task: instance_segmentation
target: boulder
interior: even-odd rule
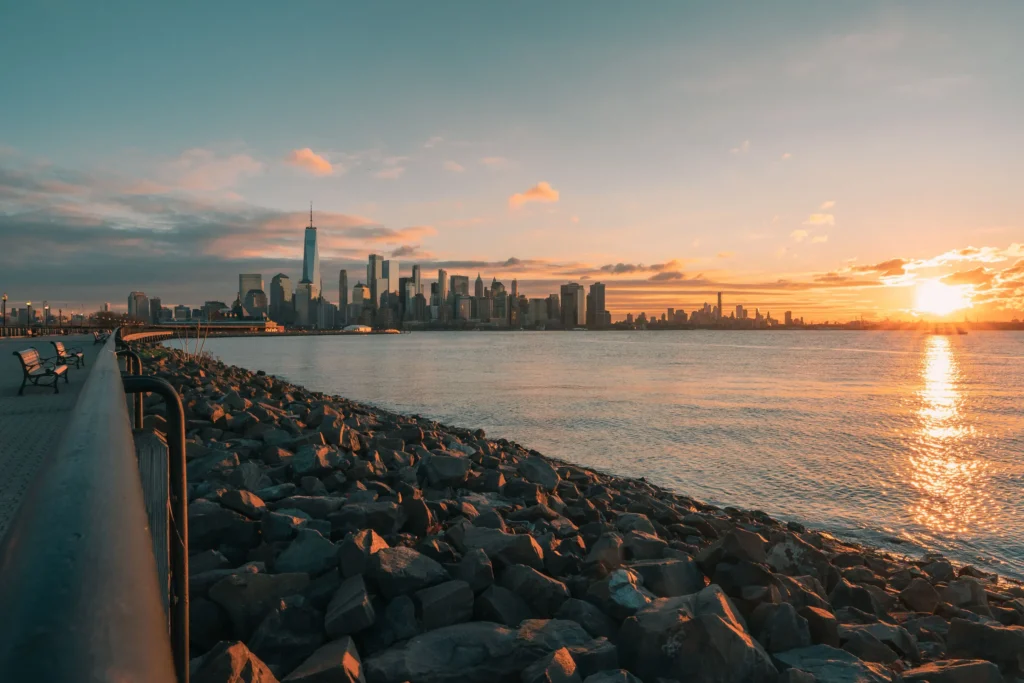
[[[439,563],[416,551],[405,547],[384,548],[373,555],[371,563],[371,574],[385,597],[389,599],[399,595],[410,594],[449,579],[448,573]]]
[[[723,561],[734,562],[745,561],[763,565],[766,561],[765,541],[760,535],[738,528],[734,528],[717,540],[700,551],[695,559],[706,573],[712,574],[716,565]]]
[[[849,652],[825,645],[816,645],[809,647],[795,649],[773,655],[774,659],[782,670],[795,669],[814,675],[816,681],[831,683],[892,683],[892,678],[882,666],[863,662]]]
[[[827,645],[839,649],[840,643],[838,631],[838,621],[834,614],[824,609],[812,606],[806,606],[797,610],[798,614],[807,621],[812,643]]]
[[[933,662],[903,672],[903,683],[1003,683],[1004,680],[997,666],[990,662],[982,660],[950,660]]]
[[[879,604],[874,595],[866,587],[852,584],[842,577],[829,595],[829,601],[835,610],[847,607],[851,607],[866,613],[881,616],[887,615],[884,607]]]
[[[900,656],[915,662],[920,660],[920,653],[916,639],[903,627],[886,623],[876,623],[861,625],[844,625],[839,627],[839,633],[841,641],[847,638],[853,633],[859,631],[869,633],[889,647]]]
[[[608,572],[618,568],[625,562],[624,542],[622,536],[612,531],[601,535],[589,548],[589,552],[585,560],[586,565]]]
[[[901,600],[910,610],[931,614],[935,612],[940,601],[938,593],[930,582],[922,578],[914,578],[899,594]]]
[[[284,679],[284,683],[364,683],[365,679],[359,654],[351,638],[346,636],[323,645],[312,654]]]
[[[513,628],[518,628],[522,622],[532,617],[531,610],[528,604],[518,595],[500,586],[491,586],[476,598],[474,606],[474,619],[498,623]]]
[[[294,538],[299,528],[306,526],[306,519],[279,512],[266,512],[260,520],[260,529],[263,540],[269,543],[288,541]]]
[[[615,640],[618,632],[617,624],[595,605],[589,602],[574,598],[570,598],[564,602],[555,614],[555,618],[565,620],[571,620],[581,625],[589,634],[595,638],[603,637]]]
[[[213,549],[224,544],[245,547],[253,547],[259,543],[259,528],[258,523],[237,512],[213,504],[211,508],[203,508],[201,512],[194,514],[190,505],[188,517],[190,550],[195,551]]]
[[[360,632],[374,624],[376,616],[363,576],[357,574],[343,581],[335,593],[327,607],[324,627],[329,637],[335,638]]]
[[[619,653],[623,663],[643,680],[654,681],[660,678],[712,683],[774,683],[778,674],[768,655],[760,645],[749,636],[743,619],[719,587],[712,584],[694,595],[657,599],[624,622],[619,635]]]
[[[583,645],[593,640],[580,625],[572,621],[556,619],[531,619],[523,622],[518,628],[517,636],[521,643],[537,656],[551,652],[561,647],[566,647],[570,648]]]
[[[226,490],[220,495],[219,502],[225,507],[239,513],[251,519],[258,519],[266,510],[266,506],[263,500],[258,496],[250,491],[238,490]]]
[[[272,609],[285,597],[300,594],[309,585],[309,575],[304,573],[265,574],[260,573],[242,573],[226,577],[218,582],[209,589],[209,598],[223,608],[229,616],[236,637],[246,638],[265,616]]]
[[[468,458],[464,457],[433,454],[421,464],[421,470],[424,474],[429,485],[435,487],[459,486],[464,482],[472,464]]]
[[[189,609],[189,637],[192,649],[196,652],[207,652],[220,641],[230,637],[230,626],[227,615],[219,605],[204,597],[191,597]]]
[[[830,564],[828,558],[823,552],[792,534],[786,534],[783,539],[771,545],[766,554],[766,560],[775,572],[790,576],[799,576],[810,575],[826,585],[830,585],[829,580],[830,573],[838,572]]]
[[[627,512],[619,515],[615,520],[616,529],[623,534],[633,531],[637,531],[652,535],[657,536],[657,532],[647,515],[640,513],[633,513]]]
[[[583,683],[577,669],[575,662],[567,649],[563,647],[543,657],[524,669],[521,676],[522,683]]]
[[[950,628],[946,639],[949,657],[961,658],[982,659],[995,663],[1006,676],[1024,677],[1024,626],[1002,626],[986,623],[977,623],[961,618],[953,618],[950,622]]]
[[[755,608],[749,620],[749,630],[766,651],[773,653],[812,645],[812,638],[807,620],[798,614],[796,609],[788,603],[775,604],[763,603]]]
[[[415,592],[415,600],[423,629],[427,631],[467,621],[473,617],[474,595],[468,583],[460,580],[452,580]]]
[[[675,597],[695,593],[703,589],[706,585],[704,577],[693,558],[687,557],[683,559],[671,559],[649,560],[631,563],[629,567],[641,577],[645,588],[658,597]]]
[[[613,669],[598,672],[586,677],[582,683],[643,683],[628,671],[624,669]]]
[[[549,461],[541,457],[534,456],[523,459],[518,466],[518,470],[521,476],[528,481],[538,485],[544,490],[550,492],[555,490],[560,480],[558,473]]]
[[[404,509],[395,503],[386,501],[377,502],[347,503],[336,512],[330,514],[328,518],[331,522],[333,531],[345,534],[368,528],[373,530],[382,535],[390,535],[398,532],[406,522]]]
[[[584,677],[600,671],[619,668],[618,648],[606,638],[597,638],[581,645],[568,646],[568,650],[576,665],[580,676]]]
[[[477,549],[483,550],[491,561],[501,567],[505,567],[520,564],[539,570],[544,570],[543,550],[530,534],[510,534],[484,527],[467,526],[461,541],[465,552]]]
[[[455,578],[465,581],[476,594],[485,590],[494,583],[493,567],[485,552],[479,548],[465,554],[454,571]]]
[[[624,568],[615,570],[604,579],[594,583],[587,590],[586,599],[599,606],[603,611],[614,619],[621,620],[633,615],[648,605],[654,600],[654,596],[643,588],[639,575],[632,571]]]
[[[339,563],[342,576],[349,577],[367,572],[370,568],[373,556],[378,552],[389,547],[387,543],[374,531],[370,529],[365,529],[346,536],[339,549]]]
[[[523,598],[530,607],[534,615],[550,618],[554,616],[563,603],[570,597],[566,585],[560,581],[551,578],[526,565],[514,565],[502,571],[500,585]]]
[[[338,559],[338,551],[337,547],[317,531],[311,529],[299,528],[295,538],[283,552],[274,560],[274,568],[276,572],[285,573],[306,573],[314,576],[324,572],[336,566]]]
[[[278,683],[278,679],[267,666],[242,643],[222,641],[203,657],[202,662],[190,679],[194,683]]]
[[[844,650],[867,662],[873,662],[885,665],[891,665],[899,660],[899,656],[895,651],[880,640],[872,632],[854,630],[841,635],[840,639]]]
[[[320,612],[305,604],[305,600],[297,595],[287,600],[283,600],[267,614],[254,633],[247,641],[249,648],[279,676],[291,671],[316,650],[323,642],[322,624],[323,616]]]
[[[626,558],[630,560],[646,560],[661,559],[668,543],[655,535],[638,531],[630,531],[623,538],[623,548]]]

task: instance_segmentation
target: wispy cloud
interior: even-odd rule
[[[444,141],[444,138],[440,136],[431,136],[423,145],[423,147],[428,149],[436,147]]]
[[[790,237],[797,242],[801,242],[809,236],[808,230],[798,229],[790,232]]]
[[[449,172],[460,173],[464,172],[465,168],[457,162],[452,160],[448,160],[443,163],[443,168]]]
[[[816,235],[812,237],[811,242],[812,244],[817,243],[824,243],[828,241],[829,237],[826,233],[826,235]]]
[[[782,154],[780,158],[784,161],[786,160],[790,160],[792,158],[792,154],[788,152]]]
[[[488,156],[480,159],[480,163],[483,165],[493,169],[503,168],[509,165],[509,161],[507,158],[500,156]]]
[[[305,148],[292,150],[286,158],[286,163],[318,176],[330,175],[334,173],[334,167],[326,158],[318,154],[308,147]]]
[[[395,180],[401,178],[404,174],[407,168],[400,166],[394,166],[388,168],[382,169],[373,174],[376,179],[390,180]]]
[[[559,191],[553,188],[548,182],[542,181],[525,191],[520,193],[513,194],[509,199],[509,207],[513,209],[518,208],[527,203],[535,202],[546,203],[558,202],[560,195]]]
[[[730,153],[736,155],[749,153],[751,146],[750,140],[745,140],[734,148],[730,149]]]
[[[821,210],[828,210],[833,208],[837,203],[833,200],[827,200],[822,203],[820,207]]]

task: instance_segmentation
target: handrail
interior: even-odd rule
[[[59,446],[44,462],[0,549],[0,680],[70,682],[123,680],[174,683],[175,671],[167,623],[162,604],[121,375],[114,353],[115,340],[113,335],[101,350],[82,389]]]

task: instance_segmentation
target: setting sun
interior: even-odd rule
[[[971,301],[964,287],[947,285],[935,280],[931,280],[917,284],[914,308],[916,312],[944,316],[958,310],[971,307]]]

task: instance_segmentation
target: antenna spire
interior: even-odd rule
[[[312,207],[312,201],[310,201],[310,226],[312,229],[313,225],[313,221],[312,212],[313,214]]]

